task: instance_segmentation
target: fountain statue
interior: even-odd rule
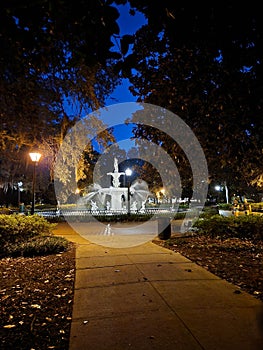
[[[110,172],[106,174],[109,175],[111,175],[113,178],[113,186],[114,188],[118,188],[120,187],[120,183],[119,179],[121,175],[125,175],[125,173],[123,172],[119,172],[118,163],[118,161],[116,157],[114,159],[114,172]]]
[[[91,201],[91,210],[94,211],[98,210],[98,207],[96,202],[92,200]]]
[[[91,204],[91,210],[93,211],[102,209],[113,212],[126,212],[125,202],[127,202],[128,198],[128,191],[130,191],[130,204],[132,211],[145,210],[145,205],[147,198],[150,194],[148,188],[148,184],[143,180],[139,179],[134,181],[129,188],[127,187],[120,187],[120,183],[119,179],[121,175],[125,175],[125,172],[119,172],[118,160],[115,156],[114,161],[114,171],[106,174],[112,176],[112,180],[113,186],[105,188],[102,187],[98,184],[94,184],[88,188],[88,192],[86,196],[81,197],[77,203],[78,206],[82,206],[84,205]]]

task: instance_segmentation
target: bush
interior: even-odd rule
[[[218,206],[219,209],[224,210],[232,210],[233,206],[231,203],[219,203]]]
[[[52,236],[52,231],[56,225],[48,222],[46,219],[37,215],[30,216],[18,215],[0,215],[0,257],[11,256],[31,256],[56,253],[67,249],[68,245],[68,241],[64,238]]]
[[[19,256],[30,257],[43,255],[54,254],[59,253],[68,249],[69,242],[62,237],[48,236],[39,236],[25,242],[18,243],[14,245],[7,245],[6,250],[6,256],[18,257]]]
[[[7,215],[11,215],[13,213],[11,209],[7,208],[0,208],[0,215],[3,214]]]
[[[260,203],[251,203],[250,202],[252,211],[257,212],[262,212],[263,210],[263,202],[258,202]]]
[[[216,205],[212,205],[214,206],[205,206],[202,211],[199,217],[202,218],[210,218],[210,217],[215,215],[219,213],[218,206]]]
[[[156,212],[155,214],[139,213],[130,213],[130,216],[126,213],[107,215],[102,214],[98,215],[93,214],[95,215],[73,216],[66,216],[66,221],[71,222],[89,222],[94,221],[94,219],[104,223],[107,222],[143,222],[147,221],[151,219],[155,216],[156,219],[160,217],[172,217],[175,219],[182,219],[185,217],[185,213],[158,213]]]
[[[23,241],[35,236],[42,234],[50,234],[52,230],[56,225],[50,223],[44,218],[37,215],[28,216],[20,215],[0,215],[0,246],[6,242],[13,243],[19,241]]]
[[[235,237],[243,239],[263,240],[263,217],[261,216],[252,215],[235,217],[236,216],[224,217],[220,215],[215,215],[211,217],[206,219],[200,219],[195,222],[193,226],[197,228],[199,234],[207,235],[211,237],[221,237],[222,239],[231,237]]]
[[[255,215],[245,215],[238,217],[234,217],[234,221],[238,224],[237,235],[238,237],[243,238],[254,239],[258,239],[262,240],[263,238],[263,216]]]

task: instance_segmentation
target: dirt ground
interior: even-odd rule
[[[7,258],[0,260],[1,288],[0,292],[1,304],[1,318],[0,322],[1,332],[0,337],[2,350],[28,350],[59,349],[67,350],[69,345],[70,329],[73,303],[75,266],[75,246],[71,244],[70,249],[66,252],[60,254],[31,258]],[[167,241],[156,240],[155,243],[178,252],[220,277],[236,285],[238,293],[245,291],[263,301],[263,242],[253,243],[249,241],[241,241],[237,239],[229,239],[225,241],[203,237],[189,237],[187,238],[177,238]]]
[[[257,298],[263,301],[263,241],[253,242],[249,240],[242,240],[235,238],[231,238],[224,240],[217,238],[211,238],[204,236],[193,236],[191,237],[175,237],[168,241],[155,241],[155,243],[163,246],[169,249],[180,253],[194,262],[221,278],[237,286],[241,290],[245,291]]]
[[[60,254],[50,255],[41,257],[27,258],[5,258],[0,260],[1,290],[0,289],[1,305],[1,331],[0,336],[1,344],[0,348],[3,350],[9,349],[18,350],[68,349],[73,300],[75,268],[75,249],[72,243],[69,250]]]

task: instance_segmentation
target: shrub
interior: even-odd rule
[[[43,255],[54,254],[59,253],[68,249],[69,242],[62,237],[48,236],[42,236],[42,235],[33,238],[30,240],[12,245],[7,245],[6,250],[6,256],[18,257],[19,256],[30,257]]]
[[[0,208],[0,215],[3,214],[7,215],[11,215],[12,214],[12,210],[8,208]]]
[[[66,250],[68,246],[68,241],[64,238],[52,236],[52,231],[56,225],[48,222],[46,219],[37,215],[30,216],[16,215],[0,215],[0,257],[11,256],[31,256],[47,254],[51,254]]]
[[[258,202],[260,203],[251,203],[250,202],[252,211],[257,212],[262,212],[263,210],[263,202]]]
[[[200,215],[198,216],[201,218],[210,218],[210,217],[215,215],[219,213],[218,208],[218,206],[216,205],[212,206],[205,206],[202,211]]]
[[[94,221],[94,218],[100,222],[144,222],[149,220],[153,218],[154,214],[140,213],[130,213],[130,215],[126,214],[128,213],[122,213],[124,214],[120,214],[104,215],[105,214],[98,215],[74,216],[67,216],[66,218],[68,222],[87,222]],[[185,217],[185,213],[172,213],[172,214],[163,212],[165,213],[155,213],[155,218],[164,217],[171,217],[175,219],[182,219]]]
[[[218,206],[219,209],[224,210],[232,210],[233,206],[231,203],[219,203]]]
[[[220,215],[215,215],[211,217],[206,219],[200,219],[195,222],[193,226],[197,228],[199,234],[207,235],[211,237],[216,237],[218,236],[222,238],[235,237],[243,239],[263,240],[263,216],[253,216],[253,215],[234,217],[236,216],[224,217]]]
[[[224,217],[220,215],[214,215],[214,216],[203,218],[201,218],[195,222],[193,226],[197,228],[198,229],[198,233],[206,235],[213,237],[220,236],[222,236],[231,231],[232,231],[232,228],[229,222],[228,217]]]
[[[244,215],[242,216],[233,218],[233,221],[237,223],[237,237],[243,238],[254,239],[263,239],[263,216],[255,215]]]
[[[14,243],[18,241],[23,241],[35,236],[42,234],[50,234],[52,230],[56,225],[50,223],[44,218],[37,215],[28,216],[20,215],[0,215],[0,247],[6,242],[10,243]]]

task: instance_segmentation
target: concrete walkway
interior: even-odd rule
[[[68,225],[63,223],[58,225],[54,233],[76,243],[76,266],[75,289],[70,342],[70,350],[124,350],[128,349],[145,350],[193,350],[197,349],[216,350],[263,350],[263,303],[246,293],[241,291],[235,286],[217,277],[179,254],[158,246],[150,242],[135,247],[123,248],[108,248],[90,242],[79,235]]]

